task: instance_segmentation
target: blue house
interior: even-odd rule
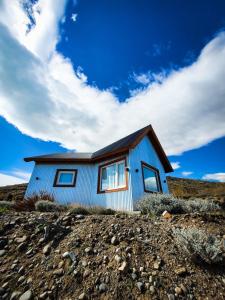
[[[44,191],[54,195],[55,200],[62,204],[77,203],[82,205],[101,206],[118,210],[130,211],[135,210],[135,203],[146,193],[168,193],[168,188],[166,178],[166,173],[174,171],[151,125],[149,125],[93,153],[81,153],[75,152],[52,154],[24,158],[26,162],[35,161],[34,169],[27,188],[26,195],[27,196]]]

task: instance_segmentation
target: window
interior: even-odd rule
[[[162,191],[159,174],[159,170],[143,162],[142,163],[142,170],[144,187],[144,191],[147,192],[160,192]]]
[[[98,192],[101,193],[113,191],[123,190],[127,189],[127,180],[125,166],[126,168],[126,164],[125,157],[124,159],[120,159],[101,166],[99,168],[99,174],[98,179],[99,177],[98,188]]]
[[[56,172],[54,183],[53,187],[74,187],[76,182],[77,170],[75,169],[58,169]]]

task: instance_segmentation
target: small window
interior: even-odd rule
[[[58,169],[56,172],[54,183],[54,186],[57,187],[74,187],[76,182],[77,171],[76,169],[70,170],[72,169]]]
[[[127,189],[127,183],[126,172],[125,168],[126,164],[125,159],[119,159],[121,160],[114,161],[110,163],[103,165],[99,167],[99,173],[98,192],[100,193],[114,191],[123,190]]]
[[[162,191],[161,186],[159,174],[159,170],[147,164],[142,162],[142,170],[144,187],[144,191],[147,192],[160,192]]]

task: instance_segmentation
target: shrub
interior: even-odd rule
[[[214,202],[209,200],[196,199],[192,200],[184,201],[183,204],[184,211],[188,213],[192,213],[199,212],[199,213],[204,212],[210,212],[220,210],[220,206]]]
[[[73,207],[70,209],[70,213],[73,214],[79,214],[86,215],[90,214],[87,208],[86,208],[82,206],[75,206],[77,207]]]
[[[31,211],[35,210],[35,204],[39,201],[43,201],[54,202],[54,197],[53,195],[48,193],[45,191],[41,191],[38,193],[34,193],[30,196],[28,196],[22,200],[15,203],[15,210],[18,211]]]
[[[166,210],[172,214],[183,213],[193,213],[200,212],[198,213],[216,211],[221,209],[219,205],[212,201],[199,199],[191,200],[186,200],[178,199],[173,196],[169,194],[150,194],[145,196],[137,202],[137,208],[144,214],[151,214],[158,215],[162,214]]]
[[[166,210],[171,213],[180,213],[184,212],[183,209],[182,204],[182,200],[177,199],[171,195],[167,194],[150,194],[145,196],[140,200],[138,201],[136,205],[139,210],[144,214],[149,214],[160,215]]]
[[[0,208],[2,212],[9,210],[13,210],[14,208],[14,202],[7,201],[3,200],[4,201],[0,201]]]
[[[63,207],[54,202],[49,201],[45,200],[40,200],[35,203],[35,208],[37,211],[44,212],[53,212],[62,211],[63,209]]]
[[[87,210],[91,213],[89,214],[104,215],[113,215],[115,214],[115,210],[109,208],[105,208],[100,206],[93,206],[95,207],[91,207]]]
[[[188,229],[173,229],[173,233],[177,241],[177,246],[188,255],[189,255],[194,262],[202,261],[208,264],[215,264],[223,261],[224,257],[223,258],[222,245],[221,241],[214,236],[213,235],[209,235],[205,232],[196,228],[190,228]]]

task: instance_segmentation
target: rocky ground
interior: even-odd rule
[[[171,221],[139,215],[91,216],[74,215],[69,213],[58,214],[54,213],[14,213],[10,212],[0,215],[0,299],[18,299],[22,300],[37,299],[167,299],[225,299],[225,274],[224,265],[211,267],[201,264],[195,264],[177,248],[176,240],[173,235],[173,228],[190,227],[201,228],[223,239],[225,232],[225,218],[221,216],[177,215]]]

